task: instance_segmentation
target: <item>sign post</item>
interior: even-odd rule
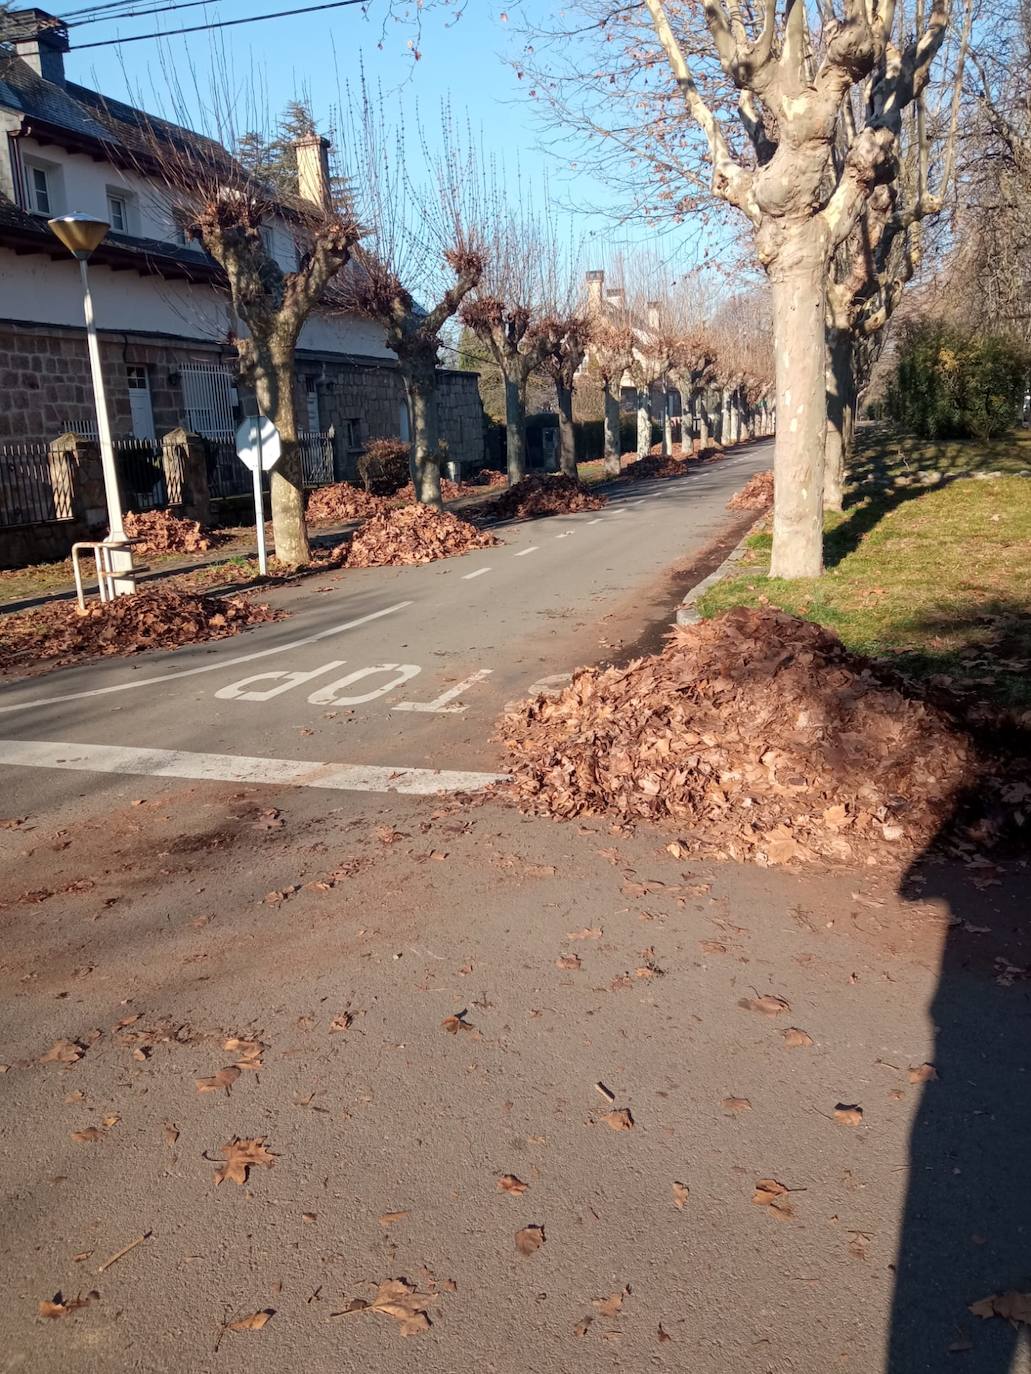
[[[281,443],[279,431],[266,416],[259,415],[246,418],[236,431],[236,445],[238,457],[252,473],[258,550],[259,571],[262,576],[267,575],[267,562],[261,482],[263,472],[270,471],[281,458]]]

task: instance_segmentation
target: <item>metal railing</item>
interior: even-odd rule
[[[330,484],[335,480],[334,467],[334,432],[332,428],[326,432],[300,432],[298,436],[303,480],[303,485],[307,488]]]
[[[162,453],[162,446],[159,441],[132,437],[119,437],[112,440],[123,506],[127,510],[146,511],[164,508],[169,502]]]
[[[65,454],[51,453],[48,443],[0,446],[0,526],[5,527],[73,519],[73,486],[71,462]]]

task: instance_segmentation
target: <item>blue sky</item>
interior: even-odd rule
[[[266,0],[251,6],[244,0],[212,0],[212,4],[130,19],[90,23],[69,30],[73,49],[66,60],[69,77],[119,98],[137,99],[154,113],[171,115],[167,70],[196,74],[196,90],[205,96],[213,63],[240,100],[260,110],[276,113],[295,95],[308,95],[316,115],[325,118],[344,82],[356,80],[362,65],[371,86],[382,85],[387,102],[402,101],[411,126],[418,106],[423,127],[431,143],[441,99],[449,99],[456,118],[468,115],[488,151],[504,157],[506,169],[518,164],[522,179],[533,182],[547,177],[553,196],[582,208],[611,202],[612,192],[589,174],[570,168],[569,154],[558,156],[553,135],[546,152],[534,102],[506,59],[519,53],[519,38],[503,17],[505,8],[494,0],[469,0],[457,21],[447,8],[431,7],[422,17],[419,61],[413,61],[408,43],[416,37],[411,25],[384,20],[384,6],[372,0],[368,19],[357,7],[267,21],[209,33],[74,51],[74,45],[291,7],[306,0]],[[643,226],[616,226],[604,216],[584,210],[576,216],[577,233],[588,236],[585,258],[603,266],[621,247],[653,237]],[[689,244],[690,234],[663,238],[657,251],[686,267],[691,249],[678,252],[677,237]],[[547,0],[523,0],[514,13],[524,20],[553,10]],[[194,104],[199,96],[188,89],[185,93]]]

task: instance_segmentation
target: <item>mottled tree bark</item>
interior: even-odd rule
[[[556,382],[556,394],[559,423],[559,460],[560,470],[563,474],[576,478],[577,474],[575,431],[573,419],[573,391],[561,382]]]
[[[614,393],[612,382],[607,382],[604,386],[604,470],[607,477],[618,477],[621,470],[620,403],[618,393]]]
[[[405,382],[412,422],[411,473],[416,500],[441,510],[443,505],[440,482],[440,461],[436,379],[436,357],[418,361],[401,359],[401,369]]]
[[[639,458],[648,454],[651,444],[652,421],[651,416],[650,393],[646,388],[639,388],[637,392],[637,454]]]
[[[826,389],[827,421],[824,468],[824,508],[836,511],[842,510],[845,472],[850,459],[856,400],[852,333],[849,329],[829,328],[828,332]]]
[[[524,384],[517,376],[505,376],[505,390],[506,416],[506,450],[508,479],[510,485],[514,485],[526,476],[526,458]]]

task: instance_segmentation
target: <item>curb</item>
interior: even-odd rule
[[[742,560],[746,551],[748,541],[768,515],[768,511],[762,513],[746,532],[742,538],[723,562],[710,574],[688,591],[676,612],[675,623],[681,626],[688,626],[699,622],[703,618],[695,608],[695,603],[710,587],[723,579],[734,566]]]

